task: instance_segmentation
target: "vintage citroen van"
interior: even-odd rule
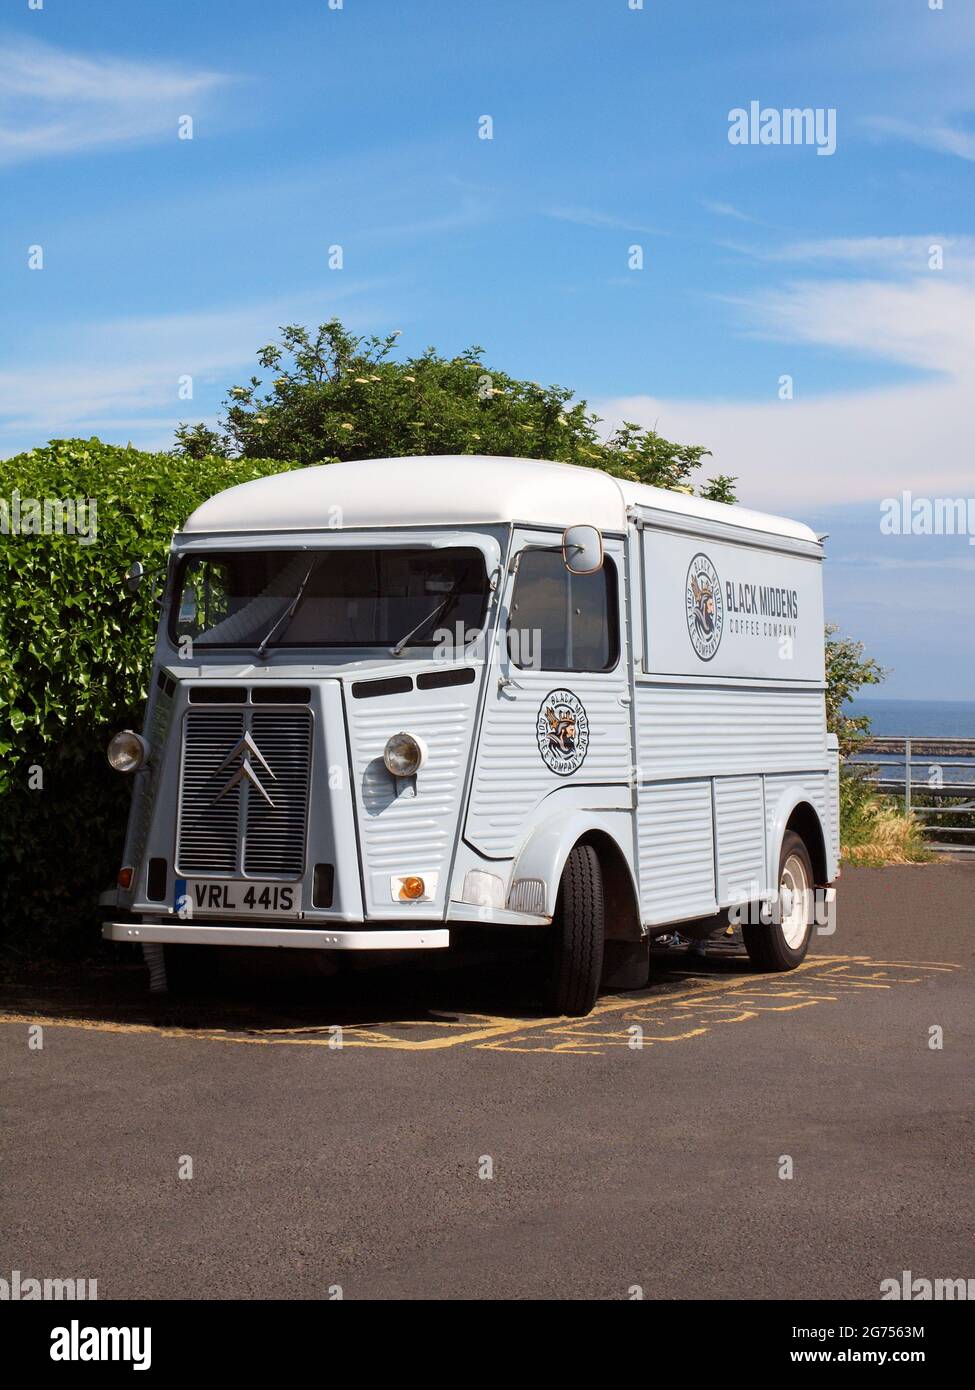
[[[379,459],[294,470],[234,487],[205,502],[173,539],[144,731],[118,733],[108,746],[110,764],[133,777],[132,807],[118,886],[107,897],[106,938],[162,948],[170,978],[223,945],[332,952],[444,950],[462,924],[531,931],[549,963],[546,1008],[572,1015],[590,1011],[602,983],[646,984],[650,937],[681,923],[698,935],[724,925],[729,908],[743,914],[746,949],[761,970],[789,970],[803,959],[813,927],[815,891],[834,880],[838,859],[838,755],[825,721],[822,543],[805,525],[563,464],[514,458],[450,456]]]

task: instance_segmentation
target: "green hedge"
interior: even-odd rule
[[[133,597],[124,586],[125,571],[136,558],[149,569],[164,565],[173,532],[204,499],[229,486],[297,466],[279,461],[182,458],[107,445],[93,439],[59,441],[0,462],[0,940],[14,957],[57,952],[84,955],[96,945],[96,896],[116,875],[127,816],[129,784],[107,767],[103,750],[111,733],[125,726],[140,728],[158,615],[149,582]],[[29,534],[32,501],[95,500],[95,525],[92,543],[83,543],[79,534]],[[13,535],[14,494],[19,493],[22,531]]]

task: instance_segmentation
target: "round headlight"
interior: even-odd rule
[[[115,770],[124,773],[132,773],[144,766],[149,757],[149,746],[143,737],[131,730],[125,730],[113,736],[107,748],[107,757],[110,764]]]
[[[383,754],[383,759],[386,767],[391,774],[398,777],[406,777],[415,775],[425,762],[427,757],[427,750],[423,741],[407,733],[402,732],[392,736],[386,743]]]

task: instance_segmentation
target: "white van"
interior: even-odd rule
[[[559,463],[470,455],[379,459],[294,470],[234,487],[203,503],[173,540],[144,731],[116,734],[108,748],[111,765],[135,777],[123,865],[102,933],[111,940],[163,945],[170,979],[213,946],[296,947],[324,952],[442,950],[462,923],[543,933],[551,964],[545,1007],[569,1015],[589,1012],[603,983],[646,984],[650,938],[683,923],[696,935],[724,926],[727,908],[746,909],[745,946],[761,970],[791,969],[804,958],[813,924],[815,888],[831,884],[838,867],[838,755],[825,721],[822,543],[805,525]]]

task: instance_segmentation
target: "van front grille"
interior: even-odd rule
[[[275,781],[266,783],[273,807],[249,786],[247,793],[247,811],[243,864],[245,875],[256,877],[283,875],[300,876],[304,867],[305,826],[308,797],[311,721],[307,711],[285,712],[253,712],[250,719],[252,737],[273,772]]]
[[[242,797],[241,781],[219,795],[234,773],[221,765],[245,734],[245,713],[189,710],[184,721],[183,750],[181,778],[178,853],[178,870],[184,874],[233,874],[238,867],[240,848],[240,813]]]
[[[184,875],[238,876],[260,878],[297,878],[303,873],[311,754],[311,716],[309,710],[246,710],[190,709],[184,717],[177,860],[178,872]]]

